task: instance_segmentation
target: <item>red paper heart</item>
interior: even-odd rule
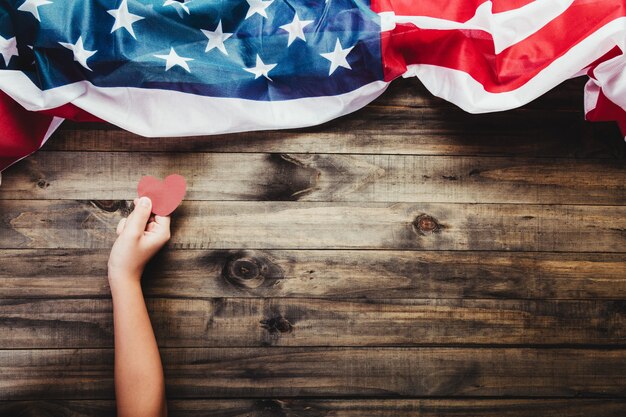
[[[163,181],[152,176],[143,176],[139,182],[137,190],[139,197],[148,196],[152,202],[152,212],[157,215],[162,216],[166,216],[170,214],[179,206],[183,199],[186,191],[186,183],[185,178],[177,174],[173,174],[166,177]]]

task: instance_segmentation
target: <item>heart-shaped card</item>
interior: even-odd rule
[[[173,212],[181,203],[186,193],[186,183],[185,178],[177,174],[173,174],[166,177],[163,181],[153,176],[143,176],[139,182],[137,190],[139,198],[145,196],[150,198],[152,202],[152,212],[157,215],[162,216],[167,216]]]

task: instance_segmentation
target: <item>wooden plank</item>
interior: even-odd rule
[[[207,300],[197,299],[148,299],[147,305],[159,346],[166,347],[341,346],[421,346],[444,345],[529,345],[536,346],[559,345],[578,346],[605,345],[626,346],[626,303],[622,301],[543,301],[509,300],[332,300],[274,298],[266,299],[244,298],[216,298]],[[0,348],[12,349],[33,348],[100,348],[113,346],[112,306],[109,300],[0,300]]]
[[[454,155],[512,155],[569,157],[573,156],[614,158],[623,147],[615,138],[619,133],[610,126],[589,126],[580,112],[552,110],[524,110],[484,115],[470,115],[457,108],[414,108],[399,106],[371,105],[358,112],[321,125],[302,129],[250,132],[209,136],[146,138],[106,125],[68,123],[63,129],[54,134],[44,150],[82,151],[86,150],[97,151],[230,152],[285,152]],[[598,139],[601,132],[606,132],[609,139],[608,143]]]
[[[295,348],[269,347],[256,348],[161,349],[169,398],[285,397],[304,396],[374,396],[478,397],[489,396],[556,397],[598,396],[624,398],[626,394],[626,350],[566,349],[370,348]],[[113,350],[73,349],[69,350],[18,350],[0,351],[0,398],[5,400],[42,399],[113,399]]]
[[[167,250],[160,253],[148,266],[143,281],[145,295],[152,297],[182,298],[249,297],[384,298],[484,298],[547,299],[626,299],[626,254],[484,252],[332,250],[258,251],[223,250]],[[21,249],[0,251],[0,293],[5,298],[109,298],[110,293],[106,280],[109,248],[92,250],[63,250]]]
[[[384,155],[285,154],[189,153],[66,152],[39,152],[3,173],[1,199],[89,199],[108,200],[133,199],[136,195],[136,182],[142,175],[151,174],[162,178],[174,171],[188,178],[187,200],[260,200],[416,202],[489,203],[537,203],[626,205],[626,164],[620,160],[600,160],[505,158]]]
[[[248,152],[408,154],[465,155],[520,155],[536,157],[566,157],[623,158],[626,153],[626,146],[615,124],[585,123],[583,119],[582,95],[584,80],[569,81],[520,109],[492,114],[471,115],[440,99],[432,97],[416,80],[396,80],[382,97],[362,110],[322,125],[304,129],[254,132],[226,135],[177,138],[145,138],[125,132],[105,124],[79,124],[66,122],[44,147],[49,150],[150,151],[177,151]]]
[[[618,399],[500,399],[493,400],[473,399],[360,399],[356,400],[294,399],[219,399],[197,400],[174,400],[168,402],[168,416],[173,417],[364,417],[389,417],[393,416],[414,417],[536,417],[622,417],[626,412],[626,401]],[[8,401],[0,402],[0,417],[31,416],[82,417],[109,417],[115,414],[115,403],[110,400],[86,400],[34,401]]]
[[[64,130],[59,130],[43,148],[48,151],[114,151],[207,152],[334,153],[442,155],[523,156],[531,157],[624,158],[626,146],[615,123],[586,123],[582,114],[567,112],[523,112],[521,118],[510,122],[510,115],[468,115],[456,109],[446,110],[417,110],[379,109],[370,106],[352,115],[315,127],[295,130],[263,131],[210,136],[145,138],[107,125],[66,123]]]
[[[491,204],[375,203],[253,202],[209,202],[185,201],[175,214],[173,221],[173,235],[168,247],[186,249],[319,249],[396,249],[618,252],[626,252],[626,206],[559,206]],[[0,248],[109,248],[115,239],[115,228],[118,222],[130,210],[124,201],[99,203],[86,201],[58,200],[0,200]]]

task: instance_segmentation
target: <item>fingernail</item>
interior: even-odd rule
[[[143,207],[150,207],[151,203],[150,199],[147,197],[141,197],[139,201],[139,205]]]

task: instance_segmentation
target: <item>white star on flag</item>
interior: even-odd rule
[[[215,48],[218,48],[223,54],[228,55],[228,53],[225,47],[224,42],[234,34],[230,33],[223,33],[221,20],[220,20],[215,30],[216,31],[212,31],[201,29],[203,33],[209,40],[205,50],[206,53]]]
[[[75,44],[59,42],[59,44],[73,51],[74,61],[79,62],[82,66],[90,71],[92,71],[87,64],[87,60],[97,52],[97,50],[91,51],[85,49],[83,43],[82,36],[80,36]]]
[[[119,8],[117,9],[108,10],[107,12],[115,18],[115,22],[111,30],[111,34],[112,33],[121,28],[125,29],[136,39],[132,25],[136,22],[140,20],[144,19],[144,17],[133,14],[129,12],[128,7],[127,0],[122,0]]]
[[[347,56],[355,46],[343,49],[338,38],[336,41],[335,48],[333,52],[325,53],[321,53],[320,55],[331,62],[329,73],[329,77],[340,66],[347,69],[352,69],[346,59]]]
[[[6,39],[0,36],[0,54],[3,56],[5,64],[8,67],[10,61],[13,56],[19,56],[18,53],[16,39],[15,37]]]
[[[35,18],[39,21],[41,21],[38,9],[38,7],[44,5],[53,4],[53,2],[48,0],[25,0],[25,1],[18,9],[18,10],[32,13]]]
[[[247,19],[255,14],[258,14],[266,18],[268,17],[265,9],[272,4],[274,0],[265,1],[261,0],[246,0],[249,5],[249,8],[245,17]]]
[[[270,81],[274,81],[267,75],[271,70],[278,65],[276,64],[264,64],[259,55],[257,53],[256,62],[256,66],[248,68],[243,68],[244,70],[249,72],[255,75],[255,79],[257,79],[261,76],[263,76]]]
[[[166,60],[166,66],[165,71],[167,71],[173,67],[178,65],[183,68],[188,72],[191,72],[189,67],[186,61],[191,61],[195,60],[191,58],[182,57],[177,54],[172,46],[168,55],[154,55],[155,57]]]
[[[289,47],[295,39],[298,38],[306,42],[305,36],[303,30],[303,28],[310,24],[314,22],[313,20],[305,20],[301,21],[298,16],[296,11],[293,21],[291,23],[280,26],[280,28],[288,32],[289,33],[288,44]]]
[[[180,2],[176,0],[165,0],[163,6],[170,6],[174,7],[181,18],[183,17],[182,11],[180,10],[184,10],[187,14],[190,14],[190,10],[186,4],[194,0],[184,0],[184,2]]]

